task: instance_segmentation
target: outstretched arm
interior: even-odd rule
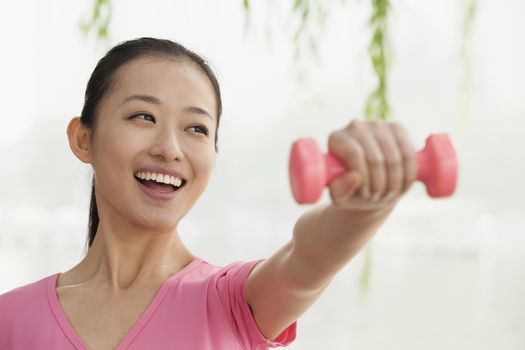
[[[244,286],[245,295],[259,329],[269,339],[274,339],[287,327],[301,316],[318,298],[326,288],[336,273],[344,267],[374,235],[387,218],[398,201],[416,179],[416,154],[404,129],[396,123],[352,121],[346,128],[330,134],[328,151],[344,161],[350,171],[330,183],[331,204],[315,208],[302,215],[295,225],[292,239],[272,256],[253,269]]]

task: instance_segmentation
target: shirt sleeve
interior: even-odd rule
[[[249,274],[254,267],[265,259],[261,259],[248,262],[234,262],[223,268],[217,271],[215,284],[220,298],[229,320],[242,348],[245,349],[264,350],[269,348],[282,347],[286,346],[295,341],[297,321],[294,322],[281,332],[279,336],[273,340],[269,340],[262,334],[257,325],[245,297],[243,290],[244,284]]]

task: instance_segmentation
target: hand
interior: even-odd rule
[[[390,211],[401,197],[411,186],[416,179],[417,171],[416,152],[402,124],[375,120],[369,121],[353,120],[348,126],[330,134],[328,144],[329,152],[338,158],[347,165],[349,171],[332,181],[329,186],[331,199],[334,206],[357,211]]]

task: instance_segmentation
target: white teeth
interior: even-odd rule
[[[182,180],[180,178],[174,177],[172,176],[170,179],[170,184],[177,187],[180,187],[182,183]]]
[[[172,176],[165,174],[161,174],[145,172],[138,172],[134,175],[138,178],[144,180],[152,180],[157,182],[160,183],[170,184],[177,187],[180,187],[182,183],[182,179]]]

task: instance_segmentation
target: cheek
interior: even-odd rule
[[[106,132],[96,135],[94,146],[94,168],[104,171],[110,170],[116,173],[130,170],[125,165],[131,162],[134,156],[144,148],[145,138],[141,137],[135,137],[129,134],[125,129],[115,130],[109,128],[104,131]]]
[[[199,153],[200,155],[199,157],[195,157],[193,161],[195,169],[198,173],[202,174],[206,179],[210,176],[214,166],[216,157],[214,150],[213,153],[206,149]]]

